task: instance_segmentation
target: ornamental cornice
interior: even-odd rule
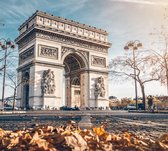
[[[85,71],[88,71],[88,73],[95,73],[100,74],[100,73],[104,75],[108,75],[110,73],[107,71],[100,70],[94,69],[90,69]]]
[[[33,26],[24,32],[15,39],[15,41],[17,44],[21,43],[19,42],[23,40],[21,39],[25,39],[25,37],[31,34],[33,30],[44,32],[48,34],[46,35],[54,35],[52,34],[59,35],[66,36],[66,37],[75,39],[80,40],[85,43],[87,42],[91,44],[93,43],[94,44],[99,46],[100,47],[104,47],[104,49],[107,49],[111,47],[111,43],[107,42],[105,42],[91,38],[85,37],[78,35],[70,33],[65,31],[61,31],[56,29],[55,30],[51,30],[51,28],[47,28],[46,26],[40,26],[36,24],[36,25],[34,24]]]
[[[48,32],[44,31],[39,31],[41,32],[36,32],[36,36],[37,38],[41,38],[44,39],[58,42],[73,46],[77,46],[77,47],[89,49],[94,50],[105,53],[108,53],[108,48],[110,47],[106,46],[105,46],[99,43],[100,44],[96,43],[92,43],[92,41],[90,41],[90,42],[79,39],[78,39],[71,37],[67,37],[66,35],[62,35]]]
[[[71,33],[70,33],[66,31],[62,31],[57,29],[51,30],[51,28],[45,26],[41,26],[37,24],[34,28],[38,30],[45,31],[43,32],[48,32],[50,34],[58,34],[64,36],[66,36],[70,38],[73,38],[88,42],[104,46],[108,48],[112,47],[111,46],[111,43],[98,40],[91,38],[85,37]]]
[[[31,34],[25,35],[27,36],[23,38],[20,42],[18,46],[19,49],[23,49],[24,48],[28,45],[29,45],[29,43],[35,39],[36,35],[37,34],[33,33]]]
[[[34,25],[30,27],[32,28],[30,28],[21,34],[15,39],[15,43],[18,44],[20,44],[20,41],[24,40],[22,39],[27,39],[27,36],[32,35],[32,31],[34,30],[34,26]],[[35,33],[34,32],[34,34],[35,34]]]
[[[48,19],[54,20],[57,21],[71,25],[75,26],[89,30],[103,34],[108,35],[108,34],[105,30],[94,27],[84,24],[71,20],[56,16],[53,15],[42,11],[37,10],[34,14],[27,19],[18,29],[19,30],[22,28],[34,18],[37,16],[44,17]]]
[[[43,66],[48,67],[53,67],[62,68],[60,69],[64,68],[64,65],[56,63],[53,63],[45,61],[33,61],[35,60],[31,61],[28,63],[24,65],[20,65],[17,69],[18,72],[23,70],[26,69],[30,68],[30,67],[35,65],[39,65],[45,67]]]

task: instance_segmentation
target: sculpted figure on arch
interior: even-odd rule
[[[43,73],[42,80],[41,81],[41,85],[42,95],[47,94],[54,94],[55,90],[55,77],[54,72],[49,69],[47,71],[46,69]]]
[[[98,96],[103,97],[105,97],[105,91],[104,80],[102,76],[101,76],[97,78],[97,80],[95,84],[95,93],[94,91],[95,97],[97,100]]]

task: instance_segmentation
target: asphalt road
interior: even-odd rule
[[[162,133],[168,132],[168,114],[152,113],[131,113],[127,111],[29,111],[21,113],[10,114],[10,112],[3,114],[0,115],[0,127],[4,129],[15,130],[17,130],[21,128],[29,128],[34,126],[43,125],[51,125],[55,126],[66,125],[66,124],[68,120],[72,120],[78,123],[82,118],[84,116],[88,116],[91,120],[91,121],[94,126],[98,126],[104,123],[106,123],[108,132],[109,131],[140,131],[155,132]]]
[[[154,122],[161,121],[161,120],[166,123],[168,120],[168,114],[156,113],[140,113],[124,111],[123,110],[121,111],[115,110],[117,111],[98,111],[100,110],[90,111],[54,111],[48,110],[50,111],[24,111],[19,113],[17,111],[13,113],[11,112],[6,112],[2,114],[2,112],[1,111],[0,117],[0,121],[11,121],[9,120],[16,121],[21,119],[24,120],[30,120],[34,119],[47,120],[52,120],[60,118],[68,118],[70,119],[76,117],[80,118],[83,116],[89,116],[89,115],[93,117],[101,118],[103,117],[104,119],[109,118],[113,118],[126,119],[144,121],[156,121]]]

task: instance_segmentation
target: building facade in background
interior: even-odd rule
[[[46,108],[51,107],[58,108],[65,105],[71,107],[77,106],[80,107],[109,107],[108,96],[108,50],[111,45],[107,40],[108,33],[106,31],[70,20],[65,19],[48,14],[37,10],[36,12],[18,28],[20,33],[16,40],[17,45],[18,43],[19,53],[18,82],[21,83],[17,90],[18,104],[19,107],[28,108]]]

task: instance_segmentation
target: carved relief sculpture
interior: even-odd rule
[[[47,58],[56,59],[58,59],[58,48],[45,46],[43,45],[39,45],[39,56]]]
[[[99,77],[95,80],[97,80],[95,84],[94,94],[96,99],[100,96],[101,97],[105,97],[105,91],[104,80],[102,76]]]
[[[92,65],[95,66],[106,67],[106,58],[102,57],[94,56],[92,54]]]
[[[42,95],[49,94],[54,94],[55,90],[55,77],[54,72],[49,69],[47,71],[46,69],[43,73],[41,83],[41,87]]]

